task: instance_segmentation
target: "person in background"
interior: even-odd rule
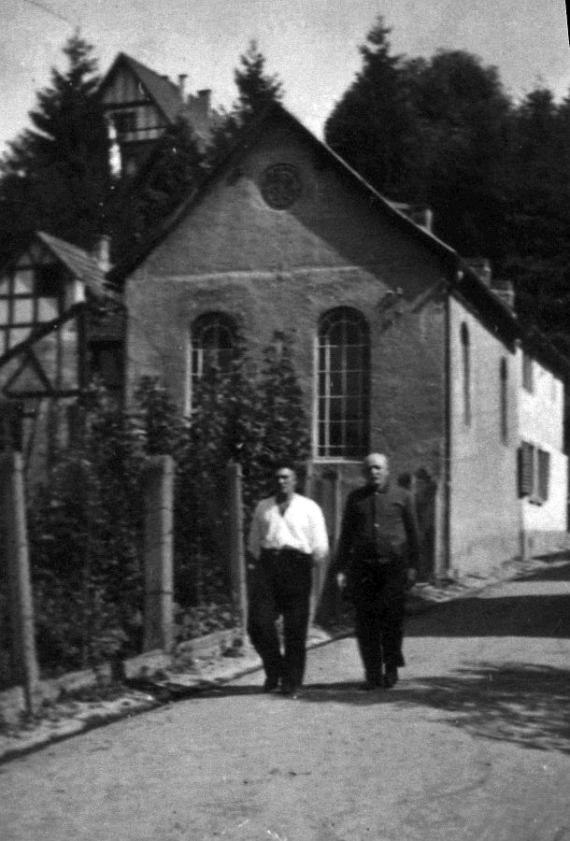
[[[404,487],[391,484],[388,459],[385,454],[373,453],[364,458],[363,469],[366,485],[351,492],[346,502],[336,560],[337,580],[340,589],[346,588],[348,578],[350,596],[355,606],[356,634],[365,673],[365,688],[393,687],[398,679],[398,668],[405,665],[402,650],[405,598],[408,585],[414,581],[419,552],[418,532],[412,495]]]
[[[327,532],[323,512],[316,502],[296,493],[297,473],[291,465],[282,465],[275,472],[276,491],[274,495],[259,502],[253,514],[248,541],[248,549],[255,562],[248,620],[248,632],[252,643],[262,660],[266,676],[263,690],[269,693],[281,687],[282,693],[290,697],[297,697],[304,676],[313,564],[325,562],[329,548]],[[276,622],[281,615],[283,620],[284,652],[281,651]]]

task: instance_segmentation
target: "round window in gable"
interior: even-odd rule
[[[275,209],[285,209],[289,207],[300,197],[302,189],[300,176],[296,168],[290,164],[280,163],[268,167],[262,174],[260,187],[263,198],[269,206]]]

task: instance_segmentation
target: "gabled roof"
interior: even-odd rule
[[[102,81],[99,88],[100,94],[111,82],[114,74],[121,65],[127,67],[135,76],[141,84],[151,99],[170,123],[174,122],[183,104],[182,98],[176,84],[152,70],[128,55],[121,52],[117,56]]]
[[[99,296],[105,293],[104,287],[105,277],[94,258],[80,248],[45,232],[37,232],[36,236],[69,270],[74,277],[83,282],[90,291]]]
[[[421,228],[398,208],[403,206],[390,201],[371,186],[363,177],[301,123],[299,119],[279,103],[270,103],[239,135],[228,155],[206,176],[198,187],[192,190],[180,206],[149,235],[145,243],[138,247],[119,264],[115,268],[107,277],[111,282],[119,283],[139,265],[144,259],[200,202],[213,182],[219,178],[224,171],[233,166],[247,153],[264,132],[269,123],[279,118],[287,122],[313,145],[318,153],[327,158],[337,170],[345,174],[380,208],[397,224],[404,227],[410,235],[419,239],[442,258],[455,264],[458,255],[453,249],[425,228]]]
[[[275,119],[282,119],[311,143],[317,153],[324,157],[340,173],[352,180],[355,186],[366,194],[371,204],[375,206],[411,237],[422,243],[426,248],[440,258],[447,269],[450,292],[471,302],[484,319],[496,326],[510,342],[517,338],[528,339],[513,310],[494,292],[483,281],[472,267],[462,259],[458,252],[427,229],[418,225],[403,211],[404,205],[391,201],[381,194],[337,154],[302,124],[300,120],[279,103],[271,103],[238,137],[232,149],[213,171],[206,176],[198,187],[194,188],[180,206],[149,235],[145,243],[137,248],[112,270],[106,277],[110,283],[120,285],[137,267],[201,201],[213,183],[245,156],[267,128],[268,124]],[[542,336],[542,356],[559,369],[563,369],[568,376],[569,361],[558,353]],[[536,349],[537,341],[531,344]]]

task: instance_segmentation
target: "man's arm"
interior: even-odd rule
[[[261,549],[262,532],[261,531],[261,503],[258,504],[255,509],[250,526],[247,548],[252,557],[257,561],[260,555]]]
[[[418,562],[419,564],[420,547],[419,532],[413,497],[410,493],[406,493],[406,500],[403,511],[404,525],[407,537],[408,553],[408,578],[413,583],[416,577]]]
[[[310,540],[310,544],[313,558],[316,563],[323,563],[329,552],[329,542],[324,515],[321,508],[317,503],[313,503],[311,510],[310,525],[311,529]]]
[[[349,564],[354,536],[352,495],[350,495],[346,503],[342,521],[340,534],[334,563],[335,567],[337,583],[340,589],[344,589],[346,585],[346,571]]]

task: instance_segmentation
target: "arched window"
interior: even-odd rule
[[[368,326],[364,318],[358,311],[345,307],[339,307],[328,312],[321,318],[318,330],[318,358],[317,387],[318,395],[316,456],[324,458],[361,458],[368,450],[369,428],[369,359],[370,351]]]
[[[462,358],[463,390],[463,420],[466,425],[470,425],[472,416],[471,409],[471,371],[470,342],[469,331],[466,324],[462,322],[460,334],[461,336]]]
[[[236,325],[232,318],[222,313],[212,312],[201,316],[192,324],[191,341],[191,382],[192,386],[209,368],[215,368],[222,372],[229,371],[235,353],[236,341]]]
[[[502,358],[500,362],[500,419],[501,439],[504,444],[508,443],[508,370],[506,358]]]

